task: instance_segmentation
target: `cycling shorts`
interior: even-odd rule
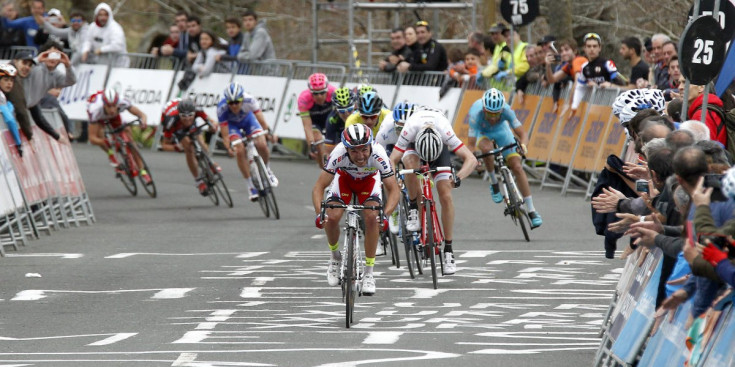
[[[344,129],[344,124],[330,124],[328,123],[325,130],[324,135],[324,139],[326,144],[333,145],[338,145],[341,141],[341,136]]]
[[[382,203],[382,195],[381,191],[382,183],[379,171],[375,174],[362,179],[356,179],[341,169],[337,171],[330,187],[327,201],[337,201],[347,205],[351,202],[353,193],[357,195],[357,200],[359,204],[363,204],[370,199]]]
[[[243,137],[242,132],[243,130],[248,138],[254,134],[264,131],[256,119],[253,113],[248,113],[246,117],[239,122],[235,123],[230,122],[227,124],[228,128],[228,132],[230,139],[239,139]]]
[[[438,167],[451,167],[451,158],[448,147],[443,144],[443,148],[438,159],[434,161],[429,163],[430,168],[434,169]],[[434,182],[437,182],[443,180],[449,180],[452,176],[450,171],[441,171],[433,174]],[[410,143],[408,149],[404,152],[404,156],[414,155],[418,157],[418,155],[415,150],[413,143]],[[420,161],[423,165],[424,161]]]
[[[502,131],[501,133],[491,134],[482,134],[478,137],[476,146],[479,146],[480,141],[484,139],[495,141],[498,147],[506,146],[515,143],[515,138],[511,132],[510,134],[506,131]],[[515,156],[519,156],[521,155],[517,152],[517,148],[514,148],[503,151],[503,156],[507,162],[508,157]]]

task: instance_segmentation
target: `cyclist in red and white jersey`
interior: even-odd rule
[[[126,110],[140,119],[140,128],[144,130],[147,126],[147,116],[139,109],[132,105],[130,101],[121,97],[114,89],[108,88],[90,96],[87,105],[87,111],[89,122],[89,142],[94,145],[100,146],[102,150],[106,152],[111,165],[116,168],[120,165],[115,156],[110,142],[105,136],[105,124],[114,129],[119,127],[123,124],[119,114]],[[147,183],[151,183],[151,178],[145,170],[141,170],[140,173]],[[123,130],[127,140],[132,141],[130,126]],[[139,159],[138,166],[143,167],[142,163]]]
[[[449,121],[441,111],[430,109],[414,111],[406,120],[400,135],[391,154],[390,159],[395,167],[400,159],[407,169],[418,169],[423,161],[435,167],[451,166],[450,151],[454,153],[464,161],[461,169],[456,173],[457,183],[471,174],[476,168],[478,164],[477,159],[455,134]],[[444,274],[450,275],[456,272],[452,243],[453,239],[454,208],[451,190],[453,186],[449,179],[453,177],[450,172],[437,172],[434,177],[441,205],[441,220],[445,240],[444,255],[445,261]],[[420,190],[419,183],[415,175],[407,175],[405,179],[409,193],[410,205],[407,226],[407,230],[416,231],[420,230],[420,225],[418,221],[418,205],[417,200]]]
[[[334,148],[313,189],[312,198],[316,215],[316,227],[325,229],[331,254],[327,275],[328,285],[333,286],[337,285],[341,260],[338,241],[340,236],[340,221],[345,209],[327,209],[324,222],[320,221],[321,204],[325,189],[329,186],[328,202],[350,203],[353,195],[357,195],[357,200],[360,204],[372,206],[383,203],[381,183],[385,185],[387,197],[383,210],[385,215],[390,215],[395,208],[399,197],[399,190],[389,158],[383,147],[374,143],[371,130],[364,124],[356,124],[345,128],[342,134],[342,142]],[[362,294],[371,295],[375,293],[375,284],[373,269],[380,230],[377,211],[365,210],[363,214],[365,225],[365,274],[362,285]],[[387,220],[385,216],[380,221],[383,228],[387,230]]]
[[[333,108],[332,103],[332,97],[337,87],[329,84],[326,74],[314,73],[308,79],[308,89],[301,92],[298,98],[298,106],[299,112],[304,128],[306,140],[311,150],[310,157],[316,160],[319,167],[322,167],[326,155],[323,135],[326,129],[327,119]]]
[[[164,106],[161,117],[161,125],[163,128],[163,145],[173,146],[176,151],[185,151],[187,165],[195,180],[195,184],[201,195],[206,196],[208,193],[207,186],[199,175],[197,160],[195,155],[195,151],[188,133],[191,131],[204,124],[209,124],[210,131],[216,133],[218,126],[217,122],[211,118],[199,108],[197,108],[191,99],[174,99]],[[207,146],[201,133],[197,133],[196,137],[203,148]],[[220,170],[219,166],[215,165],[215,169]]]

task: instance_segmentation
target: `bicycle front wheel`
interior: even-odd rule
[[[120,163],[117,174],[127,191],[133,196],[137,196],[137,186],[133,175],[131,170],[132,168],[131,163],[134,164],[134,163],[129,152],[118,149],[116,151],[117,158]]]
[[[269,208],[264,196],[265,191],[265,186],[262,175],[260,171],[259,166],[256,161],[259,157],[253,159],[250,165],[250,169],[251,179],[255,187],[258,192],[258,196],[257,200],[263,213],[266,217],[270,217],[270,213]]]
[[[505,171],[503,176],[509,200],[509,209],[515,222],[520,225],[524,238],[529,243],[530,239],[525,221],[527,218],[525,213],[523,210],[523,202],[514,179],[509,171]]]
[[[215,173],[217,174],[213,174],[214,178],[214,185],[215,190],[212,191],[217,191],[218,196],[222,198],[223,202],[230,208],[234,207],[233,206],[233,202],[229,191],[223,179],[223,176],[219,173]]]
[[[357,238],[355,229],[351,228],[348,231],[348,235],[349,243],[346,243],[347,249],[347,258],[342,261],[347,261],[345,280],[345,294],[346,328],[350,328],[353,321],[354,305],[357,294],[358,267],[356,263],[356,258]]]
[[[144,190],[148,193],[151,198],[156,198],[157,194],[155,183],[151,172],[147,164],[137,148],[132,145],[131,144],[130,148],[133,155],[134,159],[139,159],[143,166],[138,168],[146,171],[151,179],[151,183],[147,183],[141,174],[138,175],[138,178]]]
[[[414,252],[413,237],[410,232],[406,230],[407,217],[408,203],[404,194],[401,192],[401,200],[399,208],[399,229],[402,241],[404,245],[407,265],[410,277],[414,280],[415,276],[412,261],[415,256]]]
[[[219,199],[216,191],[214,188],[214,183],[215,179],[214,175],[211,170],[210,165],[211,162],[208,156],[202,152],[197,155],[197,159],[200,171],[200,175],[204,181],[207,186],[208,194],[209,199],[217,206],[219,205]]]
[[[429,258],[431,267],[432,279],[434,289],[438,289],[438,279],[436,259],[437,246],[434,237],[434,229],[432,215],[433,209],[434,211],[433,203],[429,201],[425,201],[425,206],[424,227],[427,233],[426,238],[426,242],[424,248],[426,252],[426,256]]]
[[[273,188],[271,184],[267,169],[264,162],[261,157],[257,157],[257,163],[260,174],[261,180],[264,190],[260,193],[269,208],[270,213],[274,216],[275,219],[280,219],[280,215],[276,199]]]

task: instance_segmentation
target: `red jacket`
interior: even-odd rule
[[[719,142],[726,146],[727,146],[727,132],[724,123],[721,119],[720,115],[715,112],[708,109],[705,122],[710,131],[710,140],[714,140]],[[702,114],[701,110],[704,94],[702,94],[694,100],[689,108],[688,115],[688,119],[693,120],[701,121],[701,116]],[[720,98],[713,94],[709,94],[708,101],[708,105],[714,105],[723,108],[723,103]],[[718,126],[720,130],[718,135]]]

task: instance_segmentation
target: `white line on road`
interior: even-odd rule
[[[387,331],[389,332],[369,332],[367,337],[363,340],[362,344],[392,344],[396,343],[399,339],[403,332],[393,332]]]
[[[500,251],[467,251],[463,254],[459,255],[459,258],[483,258],[487,256],[492,255],[499,252]]]
[[[521,349],[517,350],[511,349],[486,349],[470,352],[468,353],[475,354],[483,354],[506,355],[529,354],[536,354],[545,352],[564,351],[591,350],[595,350],[599,348],[596,346],[591,346],[589,347],[565,348],[554,348],[532,349]]]
[[[65,293],[88,294],[115,294],[135,292],[145,292],[158,291],[152,298],[163,299],[182,298],[186,292],[195,288],[170,288],[166,289],[140,289],[122,290],[100,291],[89,291],[67,290],[25,290],[17,293],[15,297],[10,300],[13,301],[32,301],[42,299],[47,297],[47,293]]]
[[[155,294],[150,298],[155,299],[171,299],[184,298],[187,292],[194,290],[196,288],[168,288],[160,291]]]
[[[230,256],[234,255],[238,258],[247,258],[260,256],[269,252],[246,252],[212,253],[144,253],[120,253],[104,257],[107,259],[119,259],[142,255],[151,256]]]
[[[443,293],[447,291],[446,289],[428,289],[418,288],[420,289],[415,289],[415,294],[411,297],[409,298],[420,298],[424,299],[427,298],[431,298],[441,293]]]
[[[75,259],[80,258],[84,256],[83,254],[73,253],[45,253],[23,254],[12,254],[11,253],[4,255],[7,257],[59,257],[65,259]]]
[[[115,343],[129,338],[138,334],[139,333],[119,333],[115,335],[114,335],[102,340],[88,344],[86,345],[89,346],[98,346],[114,344]]]
[[[198,355],[197,353],[181,353],[177,359],[175,360],[171,366],[186,366],[190,365],[187,363],[195,361]]]
[[[241,298],[259,298],[262,296],[260,292],[261,287],[244,287],[240,295]]]

